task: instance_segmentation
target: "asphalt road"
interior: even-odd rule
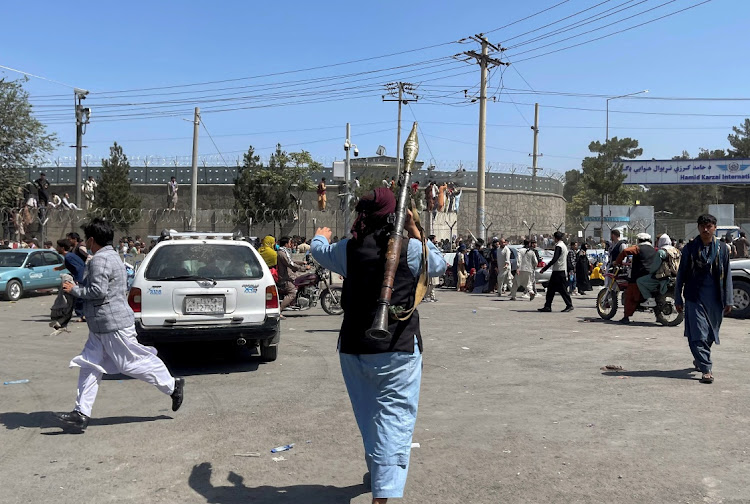
[[[576,311],[562,315],[559,299],[550,314],[536,313],[543,300],[509,302],[506,298],[439,291],[439,302],[420,306],[425,347],[423,384],[412,459],[404,503],[750,503],[748,350],[748,321],[727,319],[722,329],[722,344],[714,351],[715,384],[699,384],[682,328],[655,326],[651,315],[637,313],[630,327],[604,323],[596,317],[593,295],[574,299]],[[87,329],[75,323],[71,333],[51,337],[46,318],[53,296],[36,296],[14,303],[0,302],[0,380],[29,379],[27,384],[0,386],[0,503],[369,503],[371,496],[361,484],[365,469],[362,446],[342,380],[335,348],[340,318],[325,315],[320,308],[290,316],[284,322],[278,361],[266,364],[227,348],[201,346],[164,352],[172,373],[186,376],[185,403],[179,412],[171,413],[169,398],[146,384],[118,375],[102,382],[89,429],[82,435],[62,434],[51,419],[51,411],[70,411],[74,404],[77,370],[67,367],[84,343]],[[290,443],[296,446],[276,462],[270,448]],[[624,372],[601,370],[606,365],[623,366]],[[260,457],[235,456],[259,451]]]

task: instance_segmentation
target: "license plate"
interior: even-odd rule
[[[225,296],[201,296],[199,297],[186,297],[184,310],[185,314],[223,314],[225,311]]]

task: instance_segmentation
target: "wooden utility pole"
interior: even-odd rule
[[[383,94],[382,99],[385,102],[398,101],[398,114],[397,137],[396,157],[397,165],[396,177],[400,179],[401,153],[401,126],[402,104],[407,104],[412,101],[416,102],[418,100],[418,96],[414,94],[415,88],[413,84],[404,82],[386,83],[386,88],[390,95],[395,97],[397,95],[398,99],[386,99]],[[413,97],[411,98],[404,98],[405,93]]]
[[[531,128],[534,132],[533,142],[532,167],[532,191],[536,191],[537,173],[538,170],[542,170],[538,166],[538,157],[542,157],[542,154],[538,154],[538,144],[539,122],[539,104],[535,102],[535,109],[534,126]]]
[[[486,99],[487,77],[489,68],[496,66],[509,64],[489,56],[490,48],[495,52],[502,52],[504,49],[489,42],[482,33],[470,38],[481,44],[481,54],[474,51],[467,51],[463,53],[480,65],[479,123],[477,175],[477,215],[476,230],[482,239],[486,241],[486,227],[484,226],[485,214],[485,155],[486,149],[485,145],[486,139]]]
[[[197,195],[198,173],[198,144],[200,120],[200,108],[195,106],[193,126],[194,125],[193,139],[192,160],[191,201],[191,210],[190,231],[197,231]]]

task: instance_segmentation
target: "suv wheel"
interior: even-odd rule
[[[278,349],[278,345],[274,345],[264,346],[261,343],[260,350],[260,356],[262,361],[267,362],[271,362],[277,360]]]
[[[736,308],[731,312],[734,317],[744,318],[750,317],[750,283],[735,280],[733,284],[733,289],[734,305]]]

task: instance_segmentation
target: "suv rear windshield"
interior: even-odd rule
[[[260,279],[263,275],[262,267],[249,247],[233,245],[210,243],[191,244],[172,244],[158,248],[149,262],[144,276],[146,280],[158,281],[206,278],[217,280]]]

